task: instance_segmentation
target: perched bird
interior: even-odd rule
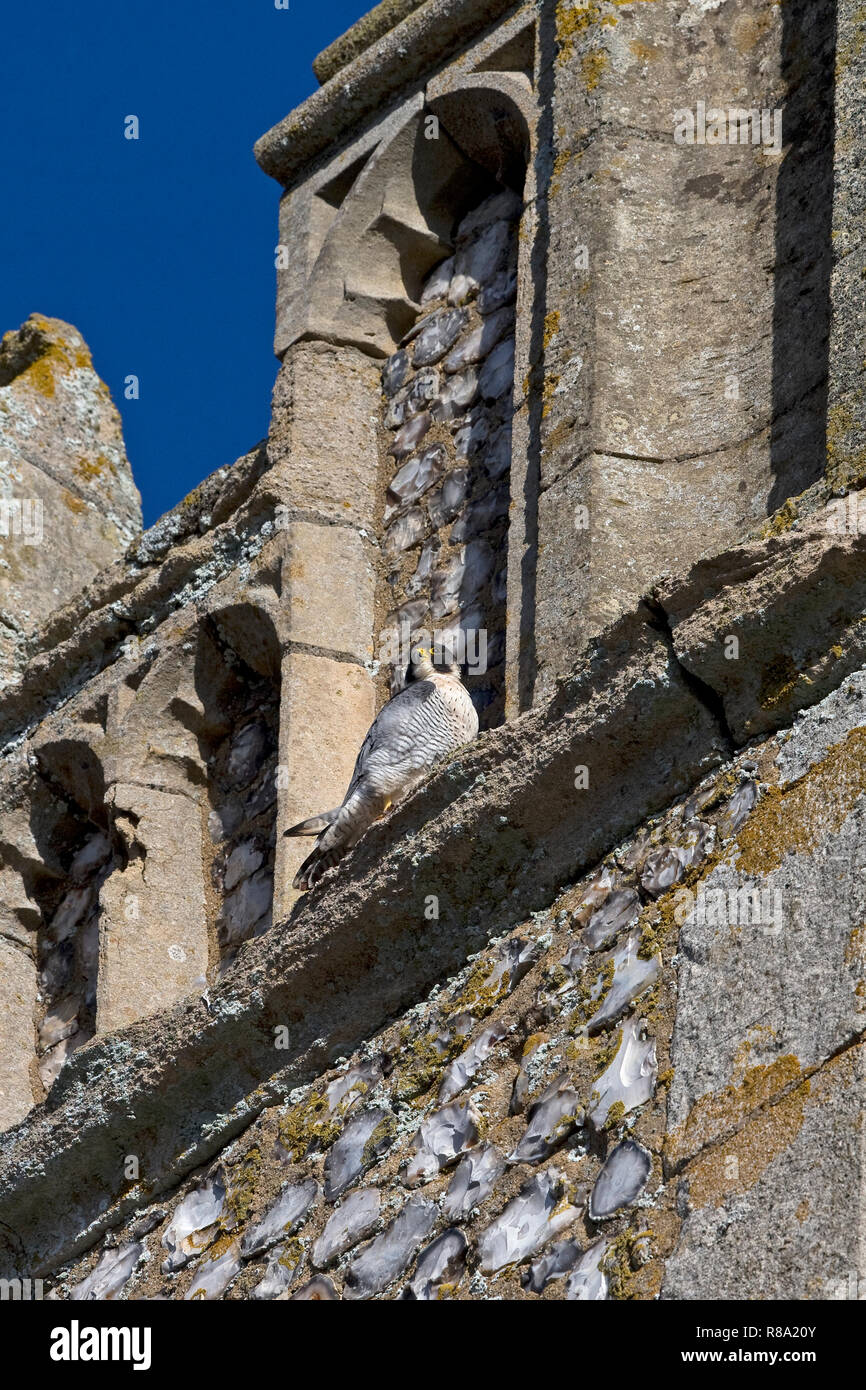
[[[445,654],[446,659],[434,661],[433,649],[413,646],[410,682],[385,705],[370,728],[359,754],[342,806],[312,817],[285,831],[286,836],[318,835],[316,846],[300,867],[293,884],[296,889],[307,890],[355,844],[367,828],[387,811],[391,804],[417,786],[438,762],[478,735],[478,717],[455,661]]]

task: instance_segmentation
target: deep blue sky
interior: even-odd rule
[[[276,10],[272,0],[82,0],[81,5],[5,5],[0,43],[0,331],[17,327],[32,311],[67,319],[81,331],[123,417],[127,447],[149,525],[213,470],[236,459],[265,435],[276,364],[272,349],[279,186],[259,170],[251,153],[254,140],[319,86],[310,69],[313,57],[371,7],[373,0],[290,0],[289,11]],[[142,381],[139,401],[123,400],[123,379],[132,372]],[[139,141],[124,139],[124,116],[139,116]]]

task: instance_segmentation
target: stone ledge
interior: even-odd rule
[[[11,1273],[27,1250],[31,1274],[44,1272],[88,1246],[101,1231],[212,1156],[269,1104],[276,1103],[421,996],[491,938],[549,901],[645,819],[685,792],[729,751],[714,695],[680,668],[669,632],[643,603],[600,636],[546,705],[483,737],[368,833],[336,874],[299,903],[288,922],[243,948],[235,968],[205,1001],[194,999],[81,1049],[69,1062],[45,1103],[0,1140],[0,1276]],[[783,656],[792,613],[805,594],[805,578],[841,554],[862,564],[863,538],[824,535],[821,547],[794,534],[729,554],[664,587],[669,612],[691,611],[709,635],[716,604],[724,611],[727,583],[744,569],[764,577],[764,588],[742,587],[763,622],[767,659]],[[814,621],[821,617],[831,643],[845,621],[832,586],[815,587],[806,597]],[[123,1181],[122,1157],[135,1152],[144,1180],[130,1192]],[[801,686],[784,708],[802,708],[821,698],[818,686]],[[274,1052],[274,1028],[289,1027],[292,1055]],[[590,768],[590,792],[575,791],[575,768]],[[430,893],[439,899],[439,920],[426,921],[423,908]]]
[[[322,51],[313,61],[313,70],[320,83],[324,84],[420,7],[426,0],[383,0],[370,11],[364,15],[343,34]]]
[[[489,25],[519,6],[512,0],[428,0],[372,46],[364,49],[349,65],[340,69],[327,83],[257,141],[254,154],[262,170],[287,187],[315,160],[402,92],[407,92]]]

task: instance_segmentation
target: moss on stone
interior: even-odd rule
[[[618,1125],[626,1113],[624,1101],[617,1101],[610,1107],[603,1127],[605,1131],[609,1131]]]
[[[313,1092],[306,1100],[295,1105],[280,1119],[278,1126],[279,1138],[293,1161],[299,1161],[313,1150],[324,1150],[332,1144],[340,1132],[340,1115],[331,1113],[325,1091],[319,1090]]]

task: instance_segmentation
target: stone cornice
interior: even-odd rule
[[[285,186],[291,186],[308,166],[385,107],[395,97],[408,92],[486,28],[520,6],[513,0],[428,0],[337,72],[327,83],[258,140],[254,152],[261,169]]]

